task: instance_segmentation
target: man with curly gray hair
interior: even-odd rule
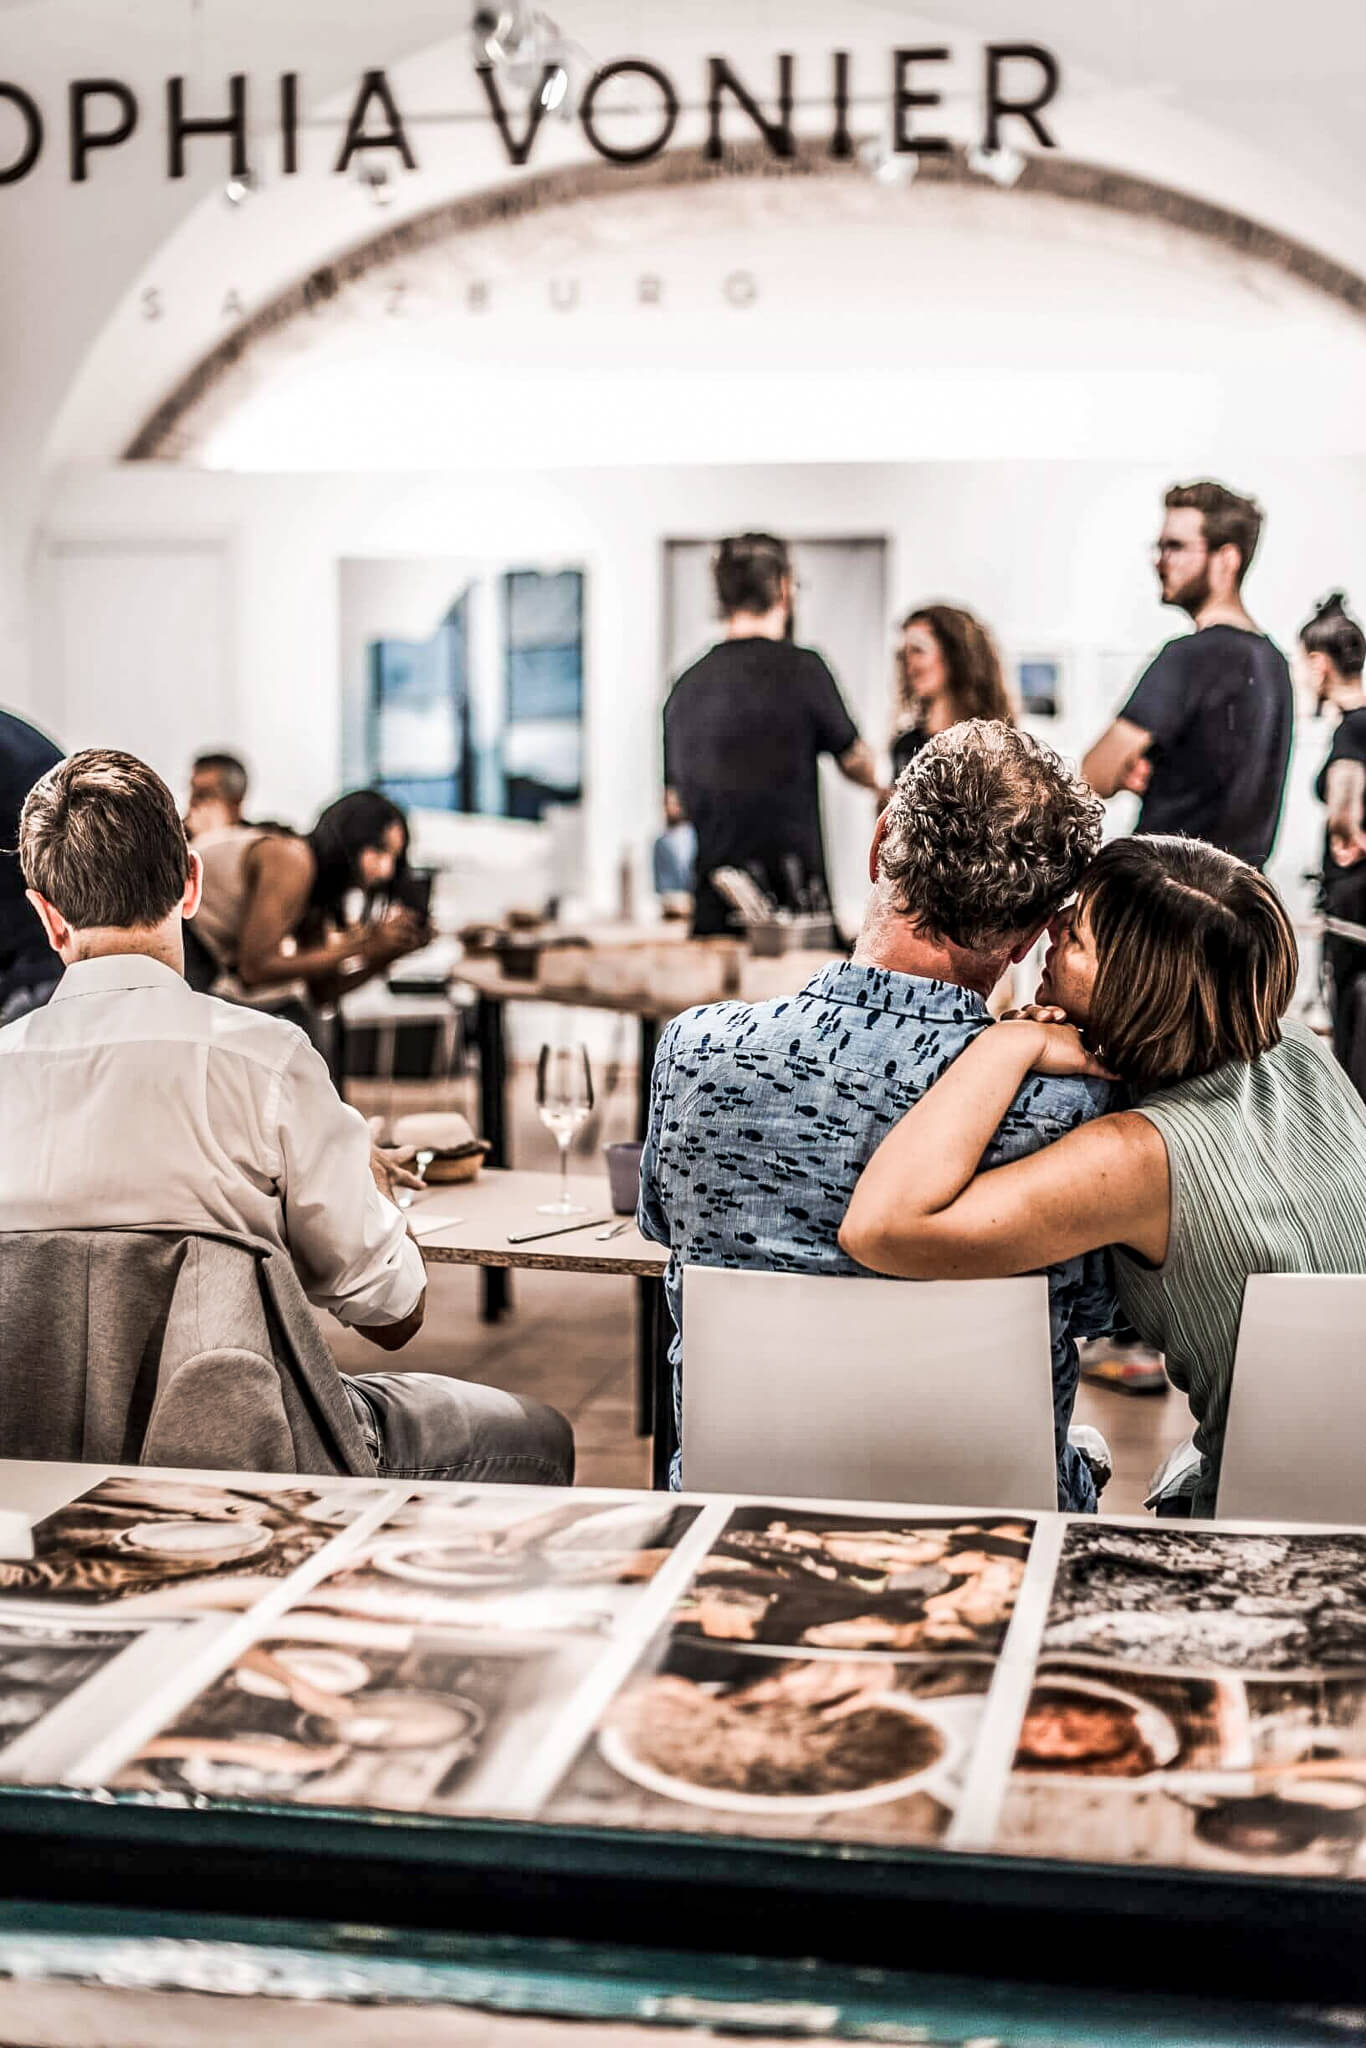
[[[974,719],[932,738],[904,771],[877,826],[869,859],[873,889],[853,958],[824,967],[795,999],[756,1005],[727,1001],[675,1019],[660,1043],[653,1074],[650,1126],[641,1166],[640,1228],[671,1251],[665,1284],[674,1321],[675,1416],[681,1419],[681,1273],[685,1263],[849,1275],[861,1272],[839,1248],[838,1231],[860,1171],[888,1129],[990,1021],[986,999],[1010,964],[1021,962],[1073,891],[1100,843],[1102,805],[1057,755],[1024,732]],[[1105,1255],[1095,1252],[1049,1269],[1059,1505],[1075,1512],[1095,1511],[1092,1471],[1067,1439],[1078,1379],[1077,1338],[1108,1334],[1116,1316]],[[1030,1153],[1107,1108],[1110,1090],[1103,1082],[1031,1076],[1002,1121],[985,1163],[995,1165]]]
[[[1074,889],[1100,844],[1103,805],[1054,752],[1021,730],[999,722],[969,719],[944,731],[918,753],[897,782],[875,835],[870,867],[875,889],[855,958],[863,959],[871,945],[882,965],[885,944],[898,945],[898,925],[914,930],[917,953],[926,940],[940,943],[968,976],[965,985],[987,995],[1008,965],[1023,960],[1041,931]]]

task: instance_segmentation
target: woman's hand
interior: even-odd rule
[[[1029,1062],[1029,1071],[1056,1077],[1088,1076],[1107,1079],[1116,1077],[1085,1045],[1078,1028],[1070,1022],[1065,1011],[1057,1006],[1029,1005],[1004,1013],[995,1029],[1032,1027],[1037,1033],[1036,1048]]]
[[[1328,823],[1328,843],[1334,865],[1341,868],[1353,867],[1366,856],[1366,834],[1353,818],[1330,816]]]
[[[358,952],[370,963],[388,963],[416,951],[430,941],[430,929],[412,911],[404,908],[395,908],[379,920],[364,928]]]

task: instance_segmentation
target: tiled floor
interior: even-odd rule
[[[513,1313],[493,1327],[479,1321],[479,1276],[472,1268],[432,1267],[425,1328],[400,1356],[407,1369],[442,1372],[548,1400],[570,1418],[575,1430],[580,1485],[634,1487],[649,1484],[648,1444],[634,1435],[634,1283],[628,1279],[525,1272],[512,1277]],[[1186,1401],[1173,1390],[1164,1397],[1136,1397],[1082,1387],[1075,1418],[1099,1428],[1110,1443],[1116,1470],[1102,1503],[1110,1514],[1139,1513],[1151,1473],[1171,1447],[1191,1432]],[[536,1121],[529,1073],[519,1072],[515,1088],[514,1159],[527,1166],[553,1161],[549,1138]],[[585,1135],[582,1148],[589,1157],[608,1139],[629,1136],[634,1102],[633,1076],[626,1072]],[[327,1331],[339,1364],[350,1371],[381,1371],[398,1363],[334,1323]],[[349,1091],[362,1109],[380,1108],[359,1084]],[[399,1109],[420,1104],[409,1097]]]

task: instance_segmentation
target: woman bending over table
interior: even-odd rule
[[[310,834],[300,836],[280,829],[231,827],[195,840],[204,865],[203,895],[196,928],[227,980],[222,991],[259,1006],[273,1007],[288,996],[328,1005],[345,991],[382,972],[428,939],[423,920],[401,907],[400,891],[407,861],[408,827],[404,812],[377,791],[361,789],[342,796],[323,810]],[[363,894],[366,906],[360,926],[347,925],[347,899],[354,891]],[[382,915],[373,915],[374,899],[383,896],[389,905]]]
[[[1249,1273],[1366,1273],[1366,1110],[1331,1056],[1303,1025],[1285,1020],[1299,964],[1293,931],[1277,893],[1258,871],[1200,841],[1149,836],[1113,842],[1097,856],[1073,905],[1055,920],[1037,1005],[985,1028],[885,1139],[860,1177],[839,1238],[844,1250],[870,1270],[911,1279],[1025,1274],[1099,1247],[1113,1246],[1117,1298],[1139,1335],[1165,1353],[1170,1378],[1190,1399],[1202,1463],[1193,1512],[1213,1514],[1244,1286]],[[981,1155],[1029,1072],[1058,1075],[1115,1074],[1127,1085],[1133,1108],[1096,1119],[1025,1159],[980,1173]]]

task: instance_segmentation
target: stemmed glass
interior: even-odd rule
[[[542,1045],[537,1067],[537,1105],[540,1118],[556,1138],[560,1155],[561,1181],[559,1198],[538,1206],[538,1214],[567,1215],[587,1213],[583,1206],[571,1200],[568,1184],[568,1154],[574,1134],[590,1114],[594,1100],[587,1048],[580,1043],[569,1046]]]

